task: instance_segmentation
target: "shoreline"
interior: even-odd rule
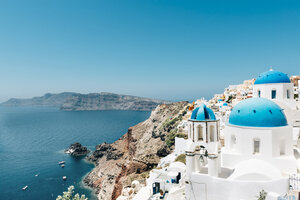
[[[166,145],[168,131],[175,129],[175,125],[180,121],[181,117],[185,115],[188,103],[189,102],[178,102],[170,104],[163,104],[158,106],[152,111],[150,116],[146,120],[128,128],[128,131],[115,141],[111,143],[102,143],[97,145],[97,147],[90,158],[94,161],[95,167],[87,174],[83,177],[83,184],[88,187],[93,189],[97,195],[97,200],[99,199],[116,200],[121,193],[123,188],[131,184],[132,180],[136,180],[143,184],[146,180],[147,174],[152,169],[159,163],[161,158],[169,154],[172,149],[172,147]]]
[[[95,189],[87,185],[84,181],[85,177],[87,177],[90,172],[97,166],[95,165],[94,165],[93,169],[82,176],[80,180],[79,185],[80,187],[85,189],[88,190],[90,195],[92,196],[93,200],[98,200],[97,194]],[[81,193],[80,195],[82,195]]]
[[[95,150],[95,145],[105,141],[111,142],[115,141],[122,136],[129,126],[133,125],[148,118],[151,112],[135,111],[110,111],[90,113],[91,112],[79,113],[66,113],[50,108],[43,107],[39,109],[25,108],[6,108],[1,107],[1,117],[3,118],[0,123],[3,131],[3,135],[6,140],[2,149],[4,155],[2,164],[3,168],[0,174],[3,179],[0,183],[3,192],[0,192],[4,199],[22,199],[26,200],[43,198],[48,199],[53,199],[64,192],[69,185],[74,185],[76,192],[88,195],[92,199],[96,198],[94,189],[81,182],[95,167],[95,163],[80,159],[72,158],[64,152],[68,145],[77,140],[87,145],[90,150]],[[58,162],[65,160],[66,164],[64,168],[59,167]],[[24,192],[19,188],[29,185],[29,189]],[[62,180],[63,175],[68,177],[67,181]],[[53,197],[49,197],[48,193],[53,193]],[[120,123],[116,124],[117,119]],[[34,176],[39,173],[40,175]]]

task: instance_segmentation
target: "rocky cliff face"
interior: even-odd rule
[[[160,104],[171,103],[166,101],[132,96],[126,95],[122,95],[110,93],[91,93],[89,94],[78,94],[71,97],[67,99],[61,107],[62,110],[141,110],[146,111],[154,109],[158,105]]]
[[[115,142],[111,144],[104,143],[97,146],[92,155],[87,158],[89,160],[96,163],[96,166],[93,170],[84,180],[88,185],[96,189],[98,193],[98,199],[105,200],[111,199],[114,200],[120,195],[123,187],[131,184],[131,181],[138,180],[143,183],[149,171],[158,164],[160,157],[167,155],[170,151],[170,146],[167,146],[165,141],[168,137],[169,131],[171,126],[175,124],[173,119],[178,119],[183,115],[184,115],[187,108],[187,102],[178,102],[176,103],[159,105],[151,114],[150,118],[128,129],[128,131],[125,135]]]

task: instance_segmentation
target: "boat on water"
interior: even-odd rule
[[[29,187],[27,185],[23,187],[22,190],[24,191]]]
[[[63,180],[67,180],[67,177],[65,176],[62,177]]]
[[[66,166],[63,164],[60,166],[63,168]]]
[[[60,165],[65,164],[65,161],[60,161],[58,164]]]

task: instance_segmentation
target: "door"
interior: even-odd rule
[[[179,172],[176,178],[176,183],[179,183],[179,181],[181,178],[181,173]]]
[[[159,193],[160,191],[160,183],[155,182],[154,184],[153,182],[153,195]]]

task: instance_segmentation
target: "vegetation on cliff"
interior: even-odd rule
[[[59,195],[56,199],[57,200],[87,200],[89,199],[84,196],[86,195],[81,195],[81,197],[78,193],[74,195],[74,187],[72,184],[69,188],[68,186],[68,190],[64,192],[63,191],[63,195]]]
[[[184,154],[180,154],[180,156],[179,154],[175,160],[177,162],[181,162],[185,164],[186,164],[186,155]]]
[[[170,119],[165,120],[161,126],[160,129],[162,132],[166,132],[167,133],[166,144],[170,149],[175,143],[175,137],[184,138],[185,138],[186,140],[187,136],[183,131],[184,130],[180,129],[177,128],[179,124],[182,120],[182,117],[186,114],[186,110],[183,110],[178,116]],[[188,109],[187,107],[186,109]]]

